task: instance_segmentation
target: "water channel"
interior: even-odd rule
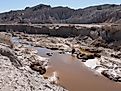
[[[52,75],[52,72],[56,71],[58,74],[60,78],[59,80],[59,84],[63,86],[69,90],[70,91],[121,91],[121,84],[119,83],[114,82],[108,79],[103,76],[100,76],[102,75],[96,73],[92,70],[88,68],[82,63],[81,64],[80,60],[75,57],[72,56],[68,54],[59,54],[56,52],[48,49],[42,48],[37,48],[39,52],[38,52],[40,56],[47,57],[46,53],[50,52],[51,53],[52,51],[53,55],[53,56],[50,57],[50,66],[45,75],[50,76]]]
[[[121,84],[110,80],[103,76],[99,74],[97,74],[92,70],[85,66],[80,60],[75,57],[74,57],[69,54],[59,54],[58,51],[48,50],[50,49],[36,47],[37,51],[38,49],[38,54],[43,57],[49,57],[50,59],[49,58],[50,63],[50,67],[48,68],[47,73],[43,76],[51,76],[54,71],[56,71],[58,74],[60,79],[59,80],[59,84],[66,88],[70,91],[121,91]],[[13,38],[14,43],[18,44],[20,40],[16,39],[18,38]],[[46,54],[49,53],[53,53],[52,56],[47,56]]]

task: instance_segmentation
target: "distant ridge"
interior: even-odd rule
[[[39,4],[39,5],[32,7],[27,7],[23,10],[19,10],[13,11],[2,13],[0,15],[0,23],[31,23],[35,24],[52,23],[76,23],[81,24],[81,23],[85,24],[100,23],[121,23],[121,5],[112,4],[108,4],[93,6],[88,7],[81,9],[72,9],[68,7],[60,7],[62,6],[56,7],[52,7],[49,5]]]

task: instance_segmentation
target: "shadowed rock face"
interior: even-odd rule
[[[67,7],[52,7],[48,5],[45,5],[41,4],[34,7],[27,7],[23,10],[12,11],[0,14],[0,23],[32,23],[36,24],[51,23],[84,23],[88,24],[91,23],[121,23],[121,11],[120,13],[121,6],[119,5],[111,4],[107,4],[95,6],[88,7],[83,9],[79,9],[75,10]]]
[[[118,43],[116,44],[120,44],[121,43],[116,41],[121,41],[121,30],[120,32],[121,28],[120,25],[114,25],[108,26],[100,25],[100,27],[98,26],[93,26],[95,27],[88,25],[75,25],[71,24],[65,25],[64,24],[62,25],[50,24],[52,25],[45,24],[41,25],[37,25],[29,24],[31,25],[25,24],[26,25],[18,24],[12,25],[8,24],[10,25],[0,25],[0,31],[15,32],[24,32],[30,34],[46,34],[51,36],[64,37],[73,37],[80,36],[80,37],[84,36],[88,36],[92,38],[93,39],[97,39],[98,37],[102,37],[102,39],[109,43],[114,41]]]
[[[30,34],[46,34],[52,36],[68,37],[76,36],[81,35],[79,36],[84,36],[89,35],[90,31],[91,28],[85,27],[83,27],[75,28],[79,26],[73,26],[75,25],[69,26],[70,25],[65,25],[59,26],[61,25],[54,25],[53,23],[52,27],[52,29],[50,25],[45,25],[47,24],[43,25],[36,25],[38,26],[34,25],[24,25],[20,24],[18,25],[14,24],[16,25],[0,25],[0,31],[4,31],[9,32],[13,31],[17,32],[16,31],[20,32],[24,32]]]
[[[33,70],[38,72],[42,75],[46,73],[46,70],[43,66],[42,68],[42,64],[38,63],[34,63],[30,65],[30,68]]]
[[[10,60],[13,65],[17,67],[21,67],[22,65],[20,61],[15,54],[16,53],[9,48],[4,45],[0,44],[0,54],[4,56],[7,56]]]

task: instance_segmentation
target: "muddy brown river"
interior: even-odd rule
[[[59,84],[63,86],[69,90],[70,91],[121,91],[121,84],[119,83],[114,82],[106,78],[105,77],[98,74],[94,73],[95,72],[89,69],[90,68],[84,67],[86,66],[77,59],[68,54],[58,54],[56,51],[54,52],[48,49],[42,48],[38,48],[39,52],[39,56],[40,55],[44,57],[49,57],[46,54],[46,53],[51,52],[53,52],[53,54],[50,58],[50,66],[45,75],[47,76],[51,76],[52,74],[52,72],[56,71],[58,74],[60,78],[59,80]]]
[[[51,76],[54,71],[56,71],[58,74],[60,79],[59,80],[59,84],[61,85],[70,91],[121,91],[121,83],[117,83],[108,79],[105,77],[98,74],[94,73],[94,71],[93,71],[88,68],[82,63],[77,59],[68,54],[59,54],[58,51],[54,51],[44,48],[37,48],[38,52],[39,55],[45,57],[49,57],[50,59],[50,67],[48,69],[46,74],[44,75],[47,76]],[[18,39],[14,38],[12,41],[17,44],[18,43]],[[51,57],[46,55],[47,52],[48,54],[48,52],[54,54]]]

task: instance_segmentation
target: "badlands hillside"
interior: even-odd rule
[[[72,9],[68,7],[64,7],[60,6],[56,7],[52,7],[49,5],[45,5],[41,4],[33,7],[26,7],[25,9],[21,10],[12,11],[12,10],[8,12],[2,13],[0,15],[0,23],[34,23],[38,24],[45,23],[80,23],[84,24],[97,23],[121,23],[121,5],[109,4],[100,5],[96,6],[92,6],[81,9]]]

